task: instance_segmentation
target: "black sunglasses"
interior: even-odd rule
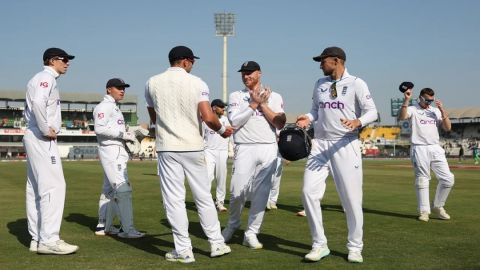
[[[330,95],[332,99],[333,99],[337,98],[338,94],[337,96],[336,82],[335,82],[331,85],[330,90]]]
[[[69,61],[70,60],[66,57],[56,57],[52,59],[55,60],[60,60],[64,63],[68,63]]]

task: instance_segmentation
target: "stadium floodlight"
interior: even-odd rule
[[[222,75],[223,81],[223,101],[226,102],[227,100],[227,36],[234,36],[235,33],[234,28],[235,18],[235,14],[231,13],[223,13],[216,13],[214,14],[216,30],[216,36],[223,36],[223,71]]]

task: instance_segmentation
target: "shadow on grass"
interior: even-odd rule
[[[20,243],[26,247],[30,247],[29,246],[31,239],[31,237],[28,231],[28,226],[26,217],[21,219],[16,219],[18,220],[10,222],[6,225],[8,229],[10,234],[14,235]]]
[[[262,242],[264,246],[263,248],[266,250],[297,256],[303,259],[304,256],[310,251],[311,247],[310,245],[288,240],[271,235],[267,234],[259,234],[258,237],[260,242]],[[194,236],[198,238],[207,239],[199,222],[189,222],[189,233]],[[242,245],[244,235],[244,231],[239,229],[240,230],[236,230],[228,244],[235,244]],[[347,254],[331,250],[331,255],[347,258]],[[203,254],[208,257],[210,254],[197,249],[193,249],[197,253]],[[167,223],[166,226],[168,226],[167,219],[162,221]],[[295,249],[302,249],[305,251],[299,251]]]
[[[366,208],[363,208],[363,212],[366,213],[379,215],[397,217],[402,218],[413,219],[417,219],[417,215],[404,214],[384,211]],[[343,207],[340,205],[321,204],[322,211],[333,211],[343,213]],[[294,213],[296,213],[304,208],[301,205],[300,207],[289,205],[281,204],[277,204],[277,207],[282,210],[288,211]]]
[[[163,236],[170,235],[170,233],[153,235],[146,233],[145,237],[137,239],[129,239],[121,238],[117,236],[106,236],[112,238],[118,241],[129,245],[136,248],[152,254],[157,255],[164,256],[167,252],[158,248],[159,247],[167,247],[169,252],[174,243],[158,238]],[[93,235],[97,224],[98,219],[95,217],[86,216],[86,215],[78,213],[73,213],[64,219],[69,222],[74,222],[81,225],[87,227]]]

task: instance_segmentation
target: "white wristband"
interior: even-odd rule
[[[216,131],[217,133],[221,135],[226,131],[226,127],[222,125],[220,129]]]

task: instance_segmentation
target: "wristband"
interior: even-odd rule
[[[222,125],[220,129],[216,131],[217,133],[221,135],[226,131],[226,127]]]

